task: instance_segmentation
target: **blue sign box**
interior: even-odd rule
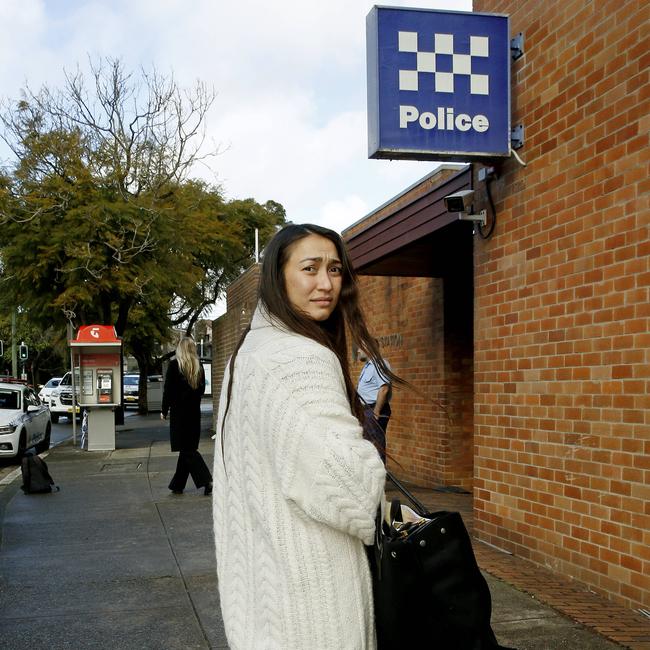
[[[504,15],[374,6],[367,17],[368,114],[369,158],[466,161],[510,156],[510,56],[509,17]]]

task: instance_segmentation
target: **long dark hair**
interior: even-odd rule
[[[375,338],[369,333],[359,301],[358,283],[343,241],[337,233],[321,226],[309,224],[291,224],[286,226],[275,235],[264,250],[258,298],[263,310],[286,326],[289,330],[318,342],[333,351],[339,360],[345,382],[347,396],[351,411],[357,418],[360,424],[364,427],[364,410],[351,377],[348,359],[347,330],[355,344],[373,360],[383,376],[400,385],[407,384],[391,371],[382,358]],[[285,284],[284,271],[293,244],[310,235],[317,235],[332,241],[341,262],[342,276],[341,292],[336,307],[330,316],[324,321],[315,321],[290,304]],[[237,343],[229,363],[229,377],[225,410],[222,421],[221,434],[222,452],[224,426],[230,404],[235,361],[238,352],[250,329],[250,323]]]

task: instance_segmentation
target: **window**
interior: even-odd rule
[[[15,390],[5,389],[0,389],[0,409],[15,410],[20,408],[20,396],[19,391]]]

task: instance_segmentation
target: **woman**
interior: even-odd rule
[[[364,546],[373,542],[375,515],[384,489],[385,471],[376,448],[361,435],[363,413],[348,368],[346,325],[359,346],[380,361],[379,349],[367,330],[359,307],[356,282],[343,243],[335,232],[315,225],[288,225],[275,236],[265,250],[260,283],[259,304],[230,361],[221,393],[214,470],[219,497],[213,504],[220,600],[228,642],[233,650],[268,648],[334,650],[375,648],[371,581]]]
[[[203,487],[205,496],[212,493],[212,477],[208,468],[198,450],[200,434],[200,404],[205,388],[205,378],[202,366],[197,354],[195,342],[190,337],[183,337],[177,346],[175,359],[170,362],[165,378],[161,412],[161,419],[165,419],[170,412],[170,434],[171,450],[179,452],[176,471],[168,487],[175,494],[182,494],[190,473],[197,488]]]

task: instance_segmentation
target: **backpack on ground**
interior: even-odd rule
[[[43,459],[36,455],[27,454],[23,457],[21,463],[21,468],[23,484],[21,488],[25,494],[44,493],[52,492],[54,484],[53,480],[49,473],[47,465]],[[55,486],[56,491],[60,489]]]

